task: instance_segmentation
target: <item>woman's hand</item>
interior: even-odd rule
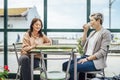
[[[87,33],[90,27],[90,24],[84,24],[83,26],[84,32],[86,32]]]
[[[37,45],[38,44],[35,44],[31,46],[31,49],[35,48]]]
[[[80,59],[77,63],[79,63],[83,64],[83,63],[88,61],[85,57],[84,59]]]

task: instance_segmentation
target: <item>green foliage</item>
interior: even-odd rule
[[[0,78],[1,80],[5,80],[8,76],[8,74],[9,70],[7,65],[5,65],[3,69],[3,67],[0,67],[0,68],[4,70],[1,72],[0,73]]]
[[[117,40],[120,38],[116,37],[113,39]]]
[[[77,49],[80,54],[83,55],[84,51],[83,50],[83,45],[82,47],[81,42],[82,38],[81,38],[76,41],[78,41],[77,48],[79,49]]]

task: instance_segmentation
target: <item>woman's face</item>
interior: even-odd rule
[[[96,29],[99,23],[99,20],[96,21],[94,18],[95,17],[90,17],[90,23],[92,28],[95,29]]]
[[[41,29],[42,25],[40,21],[39,20],[37,21],[33,24],[33,31],[36,31],[37,32]]]

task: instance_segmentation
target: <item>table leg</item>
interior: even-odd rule
[[[48,76],[47,78],[47,72],[46,74],[47,70],[45,64],[44,58],[44,54],[41,54],[42,61],[42,65],[45,75],[45,80],[47,80]]]
[[[74,54],[74,80],[77,80],[77,55]]]
[[[66,73],[65,80],[68,80],[68,75],[70,67],[72,55],[71,54],[68,62],[67,70]]]
[[[31,80],[35,79],[34,78],[33,74],[34,62],[34,54],[31,54]]]

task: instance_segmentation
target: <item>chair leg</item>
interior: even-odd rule
[[[79,80],[79,72],[77,72],[77,79]]]
[[[18,74],[19,70],[18,68],[16,75],[16,80],[18,79],[19,73]]]
[[[105,79],[105,72],[103,70],[103,79]]]
[[[87,73],[85,71],[85,80],[87,80]]]
[[[18,80],[19,77],[20,79],[20,74],[21,66],[19,66],[16,74],[16,80]]]

